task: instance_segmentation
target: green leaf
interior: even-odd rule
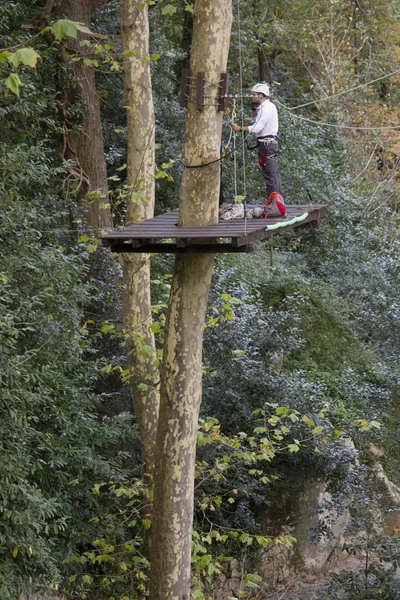
[[[261,434],[266,433],[267,429],[264,427],[256,427],[253,431],[254,434]]]
[[[9,77],[4,82],[7,88],[8,88],[14,93],[18,96],[20,95],[19,92],[20,85],[22,85],[19,76],[15,73],[11,73]]]
[[[289,444],[288,446],[289,452],[293,453],[298,451],[299,449],[299,445],[297,444]]]
[[[264,548],[268,547],[271,543],[271,538],[267,538],[263,536],[257,536],[256,539],[257,543],[262,547]]]
[[[163,7],[162,11],[162,15],[171,15],[177,12],[177,8],[170,4]]]
[[[20,66],[21,64],[35,69],[38,60],[40,56],[34,49],[30,48],[22,48],[19,49],[8,57],[8,61],[16,68]]]
[[[78,31],[85,33],[91,33],[90,29],[84,25],[80,23],[66,19],[62,19],[58,21],[51,27],[51,31],[55,37],[58,41],[62,41],[66,37],[71,37],[76,39]]]
[[[8,51],[2,51],[4,52],[0,52],[0,63],[3,62],[5,62],[12,53]]]
[[[152,346],[145,345],[141,350],[142,355],[146,358],[150,358],[153,356],[154,352]]]
[[[323,431],[323,426],[316,426],[313,430],[312,428],[312,433],[316,435],[322,433]]]
[[[247,545],[251,545],[253,541],[253,537],[245,533],[242,533],[239,537],[239,539],[242,543]]]
[[[150,329],[154,334],[159,333],[163,330],[162,329],[159,322],[158,321],[154,321],[150,326]]]
[[[314,422],[311,418],[306,415],[304,415],[302,419],[306,425],[310,427],[314,427],[315,423]]]
[[[106,333],[115,332],[115,325],[111,324],[110,325],[107,321],[102,325],[101,330],[102,333]]]
[[[90,236],[86,235],[83,235],[79,237],[77,241],[79,243],[83,243],[89,241],[91,239]]]
[[[142,524],[145,528],[147,531],[151,526],[151,520],[149,519],[142,519]]]

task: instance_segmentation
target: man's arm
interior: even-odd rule
[[[254,124],[250,126],[240,126],[235,123],[231,123],[231,128],[235,131],[240,131],[253,133],[257,135],[257,133],[261,132],[267,122],[269,118],[268,110],[262,107],[258,110],[252,111],[252,115],[255,120]]]

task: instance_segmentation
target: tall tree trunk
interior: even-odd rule
[[[126,225],[139,222],[153,216],[155,188],[154,172],[155,168],[155,120],[152,93],[150,66],[148,61],[149,51],[149,37],[148,6],[139,0],[121,0],[121,24],[124,58],[125,88],[127,101],[128,145],[127,167],[128,171],[128,193]],[[152,475],[154,468],[154,456],[159,404],[159,393],[155,386],[155,381],[159,376],[155,366],[156,353],[154,336],[150,328],[152,321],[150,291],[150,275],[149,254],[124,254],[123,258],[124,266],[124,323],[127,336],[128,362],[131,373],[130,387],[141,436],[142,447],[143,469],[145,475]]]
[[[259,75],[259,81],[270,82],[270,78],[269,67],[265,51],[262,47],[259,47],[257,51],[258,53]]]
[[[172,285],[164,347],[159,425],[157,435],[151,565],[150,576],[150,600],[188,600],[190,593],[190,571],[194,489],[194,473],[198,416],[202,392],[202,352],[204,321],[215,255],[199,254],[177,255]],[[232,17],[231,0],[196,0],[194,11],[194,25],[191,64],[192,74],[204,71],[208,85],[206,94],[217,97],[220,74],[226,70]],[[179,222],[180,226],[202,226],[217,223],[220,177],[219,162],[205,168],[184,170],[180,199]],[[222,116],[214,106],[206,106],[202,112],[197,111],[194,104],[189,101],[186,125],[185,152],[185,164],[203,164],[219,158]]]
[[[73,69],[77,84],[74,90],[63,86],[64,102],[62,112],[64,131],[64,158],[77,160],[77,169],[75,173],[78,188],[88,194],[89,200],[85,215],[86,224],[95,230],[99,231],[112,226],[111,212],[108,206],[107,170],[104,153],[104,141],[101,120],[99,96],[96,89],[94,68],[81,61],[74,63]],[[107,0],[57,0],[47,4],[47,9],[59,18],[63,18],[89,25],[91,12],[96,8],[107,2]],[[81,130],[73,130],[67,118],[67,111],[69,106],[76,98],[82,103],[84,110],[84,117]],[[82,38],[80,34],[77,41],[68,39],[68,49],[83,57],[88,52],[87,48],[80,46],[79,42]],[[60,52],[66,54],[65,47]]]

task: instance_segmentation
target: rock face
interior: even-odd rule
[[[383,499],[387,509],[381,516],[383,527],[383,533],[389,535],[398,534],[400,531],[400,488],[389,479],[380,461],[384,455],[383,451],[371,442],[368,447],[369,455],[368,455],[371,465],[371,470],[375,478],[379,484],[383,492]]]
[[[298,540],[293,548],[289,549],[282,545],[276,545],[264,550],[248,552],[252,558],[243,561],[243,566],[236,560],[231,562],[229,572],[221,578],[213,590],[213,598],[221,600],[234,595],[246,588],[246,573],[258,573],[263,579],[263,590],[274,590],[280,585],[287,585],[294,582],[310,582],[322,577],[327,570],[346,560],[349,556],[341,551],[350,517],[348,512],[336,514],[331,497],[324,484],[310,481],[306,482],[297,480],[291,475],[293,484],[286,497],[282,496],[271,500],[268,509],[257,514],[263,532],[274,530],[275,535],[289,534]],[[370,443],[369,449],[369,474],[374,477],[377,490],[383,491],[383,503],[376,507],[376,521],[382,523],[382,533],[389,535],[400,533],[400,488],[390,481],[380,461],[383,455],[380,449]],[[313,541],[312,532],[317,530],[326,531],[322,524],[329,524],[329,534],[320,535]]]
[[[231,562],[228,574],[221,577],[213,591],[213,598],[222,599],[235,595],[246,587],[245,574],[257,572],[263,579],[263,588],[272,590],[281,585],[286,585],[293,579],[300,581],[311,581],[321,576],[327,568],[335,562],[335,551],[341,547],[344,533],[350,516],[346,513],[332,517],[332,511],[326,508],[332,501],[323,483],[307,482],[300,485],[294,485],[290,499],[277,499],[276,510],[269,508],[268,515],[259,515],[259,519],[266,531],[281,526],[280,534],[287,533],[296,538],[298,543],[291,548],[286,548],[283,544],[275,545],[254,554],[248,564],[242,567],[236,559]],[[318,541],[312,541],[311,531],[328,520],[331,534],[319,536]],[[279,521],[275,512],[279,511]]]
[[[332,515],[332,511],[327,508],[333,502],[330,494],[326,492],[325,485],[320,483],[310,483],[305,486],[304,492],[299,503],[299,511],[293,534],[298,542],[296,548],[298,560],[302,565],[303,580],[311,580],[320,575],[333,559],[336,549],[341,547],[345,531],[349,521],[349,515],[347,511],[341,514]],[[313,542],[310,535],[311,531],[317,529],[319,524],[329,522],[330,534],[319,537],[318,541]]]

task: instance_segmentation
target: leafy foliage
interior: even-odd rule
[[[387,452],[383,459],[386,471],[398,482],[399,354],[398,140],[394,131],[354,132],[349,135],[334,126],[397,124],[398,76],[360,88],[329,103],[314,103],[299,114],[293,107],[362,84],[397,68],[399,17],[392,2],[360,3],[286,2],[275,0],[266,6],[254,1],[242,6],[241,35],[244,90],[253,83],[262,69],[274,83],[280,114],[281,169],[288,203],[306,203],[308,187],[315,202],[328,205],[328,218],[320,230],[278,236],[251,255],[219,258],[205,330],[204,399],[199,437],[195,532],[193,536],[194,597],[201,599],[205,588],[241,548],[261,548],[275,541],[294,543],[281,530],[283,512],[293,518],[296,499],[308,478],[324,482],[332,495],[331,514],[343,509],[357,490],[361,503],[370,497],[353,464],[371,438]],[[40,3],[3,3],[0,9],[1,140],[0,149],[0,246],[3,259],[0,269],[1,443],[0,581],[2,598],[15,598],[23,590],[53,588],[101,597],[140,597],[145,591],[147,574],[146,533],[152,521],[142,480],[133,478],[139,469],[138,446],[134,430],[128,443],[119,424],[127,395],[123,383],[129,379],[121,353],[121,314],[118,266],[103,256],[96,241],[75,222],[78,211],[65,167],[59,163],[63,131],[57,115],[63,106],[57,83],[61,69],[53,44],[21,25],[43,21]],[[184,113],[177,101],[181,67],[187,66],[192,7],[190,2],[149,2],[152,28],[151,61],[157,118],[157,210],[176,208],[180,177]],[[101,48],[96,39],[83,40],[91,53],[87,64],[98,69],[109,175],[117,224],[123,222],[126,187],[124,102],[118,40],[119,20],[117,3],[107,3],[93,20],[93,28],[110,37]],[[224,194],[231,200],[247,185],[247,201],[264,197],[263,183],[252,155],[247,149],[245,170],[229,156],[223,166]],[[153,331],[160,342],[156,360],[160,362],[171,262],[168,257],[153,257]],[[392,600],[399,593],[390,569],[384,572],[369,564],[369,593]],[[43,27],[57,40],[89,32],[85,26],[64,20]],[[234,26],[230,59],[233,93],[239,93],[238,22]],[[352,600],[365,592],[365,579],[348,577],[338,590]],[[129,482],[122,482],[121,459],[131,450]],[[66,118],[80,128],[81,106],[71,105]],[[372,550],[385,558],[389,540],[369,541]],[[257,573],[248,573],[248,590],[260,584]],[[333,127],[313,124],[302,119],[327,120]],[[326,534],[330,527],[322,525],[316,536]],[[225,118],[224,137],[231,131]]]
[[[3,144],[0,149],[0,191],[1,205],[0,234],[2,255],[7,256],[0,269],[1,297],[0,304],[1,320],[1,434],[1,512],[0,529],[2,570],[0,578],[3,598],[13,598],[23,590],[28,591],[33,586],[58,585],[63,569],[63,560],[70,550],[85,542],[88,516],[102,509],[90,493],[89,485],[104,478],[119,477],[118,459],[110,461],[104,452],[105,447],[116,442],[122,430],[117,422],[107,418],[99,419],[96,409],[101,399],[93,390],[101,365],[87,358],[94,351],[81,324],[84,307],[89,298],[90,287],[85,282],[87,268],[81,258],[57,241],[57,227],[64,222],[62,218],[48,214],[48,208],[61,202],[54,190],[54,177],[62,172],[54,169],[44,147],[15,146],[11,149]],[[29,195],[27,190],[41,190]]]

